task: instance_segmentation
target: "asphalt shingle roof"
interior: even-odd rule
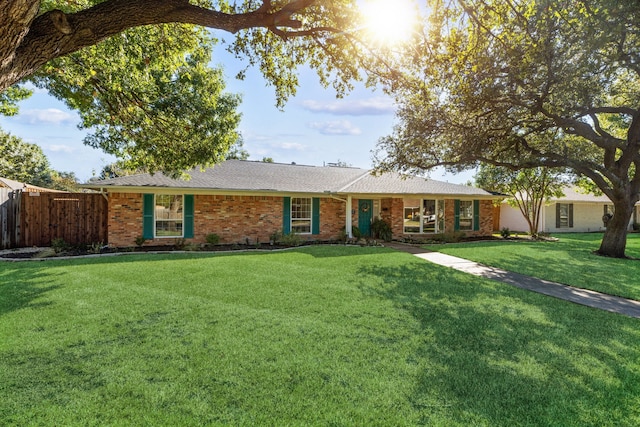
[[[333,193],[388,194],[442,194],[490,197],[490,193],[477,188],[416,177],[403,178],[400,174],[387,174],[380,176],[372,176],[368,170],[348,167],[324,167],[250,161],[230,160],[204,170],[197,168],[188,172],[191,180],[175,179],[169,178],[161,173],[133,175],[98,181],[93,181],[83,186],[90,188],[129,187],[141,187],[256,192]]]

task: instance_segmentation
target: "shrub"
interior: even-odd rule
[[[146,240],[146,238],[142,236],[138,236],[137,238],[136,236],[135,242],[136,246],[141,247],[142,247]]]
[[[93,254],[97,254],[101,253],[103,246],[104,246],[102,241],[100,242],[96,242],[92,243],[90,248],[88,250],[89,253]]]
[[[392,233],[391,226],[385,221],[381,219],[375,218],[371,225],[374,238],[381,239],[387,242],[391,241],[392,237]]]
[[[206,243],[212,245],[217,245],[220,241],[220,236],[215,233],[210,233],[206,235]]]
[[[352,233],[353,237],[357,240],[359,240],[362,238],[362,234],[359,228],[355,226],[352,226]]]
[[[57,254],[67,251],[70,247],[69,245],[64,239],[60,238],[56,238],[52,240],[51,245],[52,248],[55,252]]]
[[[270,236],[270,243],[273,244],[277,244],[281,242],[283,235],[282,231],[278,230],[279,231],[274,231]]]
[[[182,250],[185,248],[186,244],[186,240],[183,238],[177,238],[174,243],[174,248],[177,250]]]
[[[444,241],[447,243],[456,243],[461,241],[467,235],[463,232],[457,231],[455,232],[448,232],[444,234]]]
[[[500,232],[501,237],[505,239],[509,238],[511,234],[510,229],[506,227],[503,227]]]
[[[298,234],[294,233],[289,233],[291,234],[283,235],[280,240],[280,243],[287,246],[300,246],[302,243],[302,239]]]

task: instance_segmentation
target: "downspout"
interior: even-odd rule
[[[347,195],[347,199],[343,199],[333,195],[334,194],[330,194],[330,198],[336,200],[346,203],[346,211],[345,232],[349,238],[353,238],[352,231],[352,218],[351,214],[352,206],[352,199],[351,195]]]
[[[350,239],[353,238],[352,228],[352,196],[348,194],[346,204],[346,217],[345,226],[346,230],[345,230],[347,235]]]

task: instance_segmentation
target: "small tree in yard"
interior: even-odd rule
[[[563,197],[562,187],[567,183],[566,175],[563,171],[541,167],[521,170],[514,170],[506,168],[482,164],[475,177],[476,185],[485,189],[499,192],[509,197],[507,201],[510,206],[518,208],[526,220],[529,228],[529,232],[532,237],[537,239],[542,208],[551,197]]]

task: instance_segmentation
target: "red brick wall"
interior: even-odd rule
[[[119,247],[134,246],[136,237],[142,236],[143,217],[142,219],[142,194],[116,193],[109,193],[108,198],[108,240],[110,246]]]
[[[214,233],[219,235],[221,243],[246,243],[247,238],[252,245],[257,242],[267,243],[271,234],[282,230],[282,218],[283,198],[278,196],[246,196],[194,195],[194,238],[186,241],[194,243],[205,243],[207,234]],[[108,218],[109,244],[116,247],[134,246],[137,237],[142,236],[142,194],[110,193]],[[339,237],[345,227],[346,211],[345,202],[329,198],[320,198],[320,235],[301,235],[303,239],[331,240]],[[430,235],[404,234],[403,229],[404,198],[388,198],[381,200],[381,218],[391,224],[393,238],[425,238]],[[464,231],[466,236],[491,235],[493,228],[493,206],[491,200],[482,200],[480,204],[480,231]],[[448,198],[445,202],[445,232],[452,232],[454,227],[454,201]],[[169,238],[147,240],[144,245],[172,245],[176,239]],[[357,208],[354,207],[353,224],[357,225]],[[357,207],[357,199],[353,199],[353,206]]]
[[[271,196],[235,196],[213,195],[194,195],[194,239],[187,239],[187,243],[205,243],[207,234],[214,233],[218,235],[221,243],[246,243],[247,238],[251,244],[268,242],[271,235],[275,232],[281,231],[283,226],[283,198]],[[110,193],[108,221],[110,245],[117,247],[133,246],[137,237],[142,236],[142,194]],[[337,238],[344,229],[346,211],[344,202],[327,198],[320,198],[320,235],[302,235],[302,239],[312,239],[327,240]],[[175,238],[148,239],[144,245],[170,245],[176,242]]]

